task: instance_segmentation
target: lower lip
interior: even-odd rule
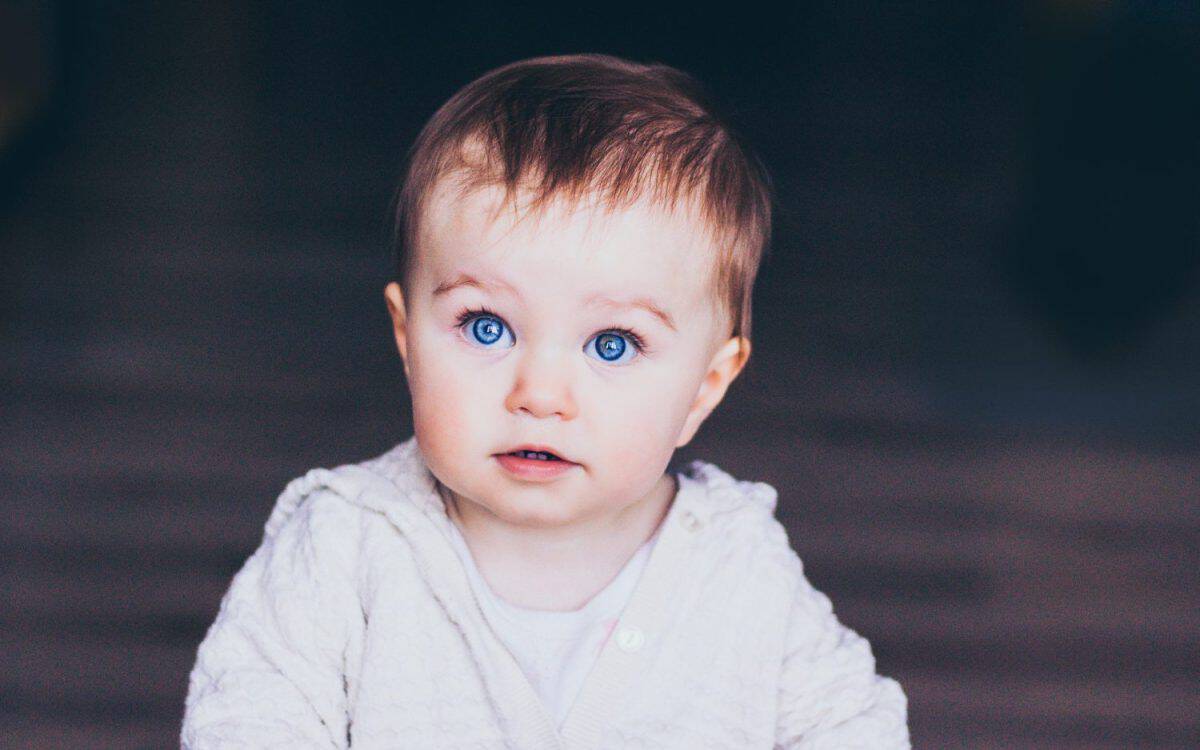
[[[524,458],[509,454],[500,454],[495,456],[502,467],[511,474],[520,478],[529,480],[540,481],[556,478],[577,465],[571,462],[560,460],[545,460]]]

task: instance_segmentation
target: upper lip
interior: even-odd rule
[[[549,453],[567,462],[574,463],[572,460],[557,449],[547,445],[526,444],[514,447],[502,453],[511,453],[519,451],[525,451]]]

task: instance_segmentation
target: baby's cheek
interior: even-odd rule
[[[478,388],[471,388],[472,378],[477,382],[479,378],[478,367],[472,367],[472,363],[455,357],[453,347],[446,346],[444,342],[433,340],[427,341],[423,340],[418,350],[419,356],[415,361],[414,374],[420,385],[420,398],[444,407],[457,407],[461,401],[469,398]]]
[[[632,394],[626,409],[630,419],[643,439],[650,442],[670,440],[672,427],[676,425],[686,413],[690,401],[688,389],[675,378],[661,378]]]
[[[641,402],[625,404],[619,411],[620,418],[609,423],[606,430],[610,438],[614,465],[627,466],[632,471],[661,462],[663,455],[673,447],[673,406],[670,401],[662,399],[649,399]],[[616,416],[618,412],[614,410],[610,415]]]
[[[460,440],[471,432],[471,414],[478,411],[478,405],[474,403],[470,383],[466,382],[461,374],[445,368],[437,369],[432,368],[424,371],[413,391],[413,409],[415,428],[425,434],[429,444],[452,444],[456,439]]]

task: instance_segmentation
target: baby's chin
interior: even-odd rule
[[[515,527],[546,530],[566,528],[588,519],[595,511],[575,493],[568,493],[559,488],[554,490],[542,485],[514,489],[494,486],[488,491],[479,493],[475,496],[461,495],[457,498],[461,512],[476,512],[491,521]]]

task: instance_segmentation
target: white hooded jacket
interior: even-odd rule
[[[869,643],[837,622],[826,597],[812,588],[774,513],[776,492],[766,484],[737,481],[711,464],[695,461],[677,475],[680,487],[643,574],[612,635],[601,651],[560,731],[513,658],[486,623],[449,537],[451,523],[414,437],[374,459],[329,470],[315,469],[288,484],[269,516],[262,543],[234,578],[200,647],[190,679],[181,736],[182,748],[458,748],[540,750],[771,748],[909,748],[905,696],[896,682],[876,675]]]

